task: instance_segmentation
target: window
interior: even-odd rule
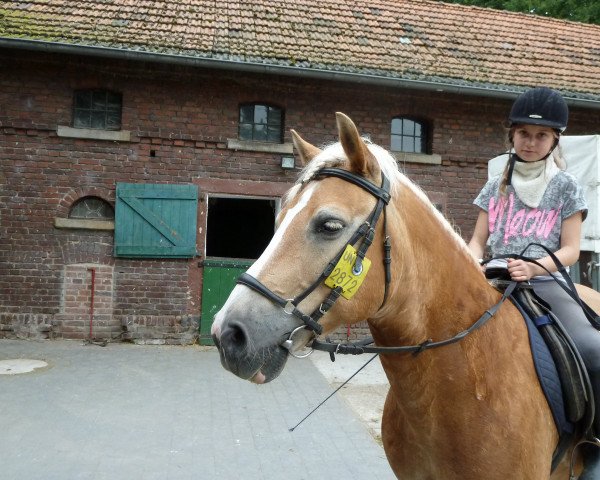
[[[416,120],[402,117],[397,117],[392,119],[391,128],[391,150],[398,152],[419,153],[426,154],[428,143],[428,131],[426,122]]]
[[[240,140],[246,140],[263,142],[282,143],[283,134],[282,133],[283,124],[282,117],[282,111],[280,108],[261,104],[250,104],[240,106],[239,125],[239,136]]]
[[[76,201],[69,212],[69,218],[76,219],[112,220],[114,219],[114,211],[111,205],[104,200],[98,197],[85,197]]]
[[[73,109],[73,127],[78,128],[109,130],[121,130],[122,94],[101,90],[81,90],[75,91]]]

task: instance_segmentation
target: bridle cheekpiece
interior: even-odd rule
[[[347,289],[348,284],[353,285],[350,280],[354,274],[359,280],[357,290],[367,270],[367,263],[366,254],[375,237],[375,229],[380,218],[383,213],[384,231],[384,251],[385,285],[382,306],[386,303],[388,292],[388,287],[391,280],[391,246],[387,232],[385,216],[385,208],[390,200],[390,182],[382,172],[382,181],[379,187],[363,177],[349,171],[337,168],[324,168],[317,171],[311,180],[326,177],[336,177],[357,185],[371,194],[377,199],[377,203],[366,220],[362,223],[349,240],[327,265],[319,277],[305,290],[293,299],[286,299],[282,298],[248,273],[244,273],[239,276],[237,283],[249,287],[282,308],[286,314],[293,315],[299,318],[304,324],[292,331],[287,340],[283,342],[282,346],[288,349],[291,355],[301,358],[311,354],[312,348],[306,353],[299,354],[292,351],[293,336],[301,330],[310,329],[314,335],[320,335],[323,329],[319,321],[333,306],[340,296],[350,297],[354,292],[350,294]],[[323,282],[332,289],[323,302],[309,315],[305,314],[296,307],[313,292]],[[351,262],[351,270],[348,274],[343,276],[344,282],[329,277],[334,273],[336,268],[342,261]],[[354,246],[360,242],[358,248]]]

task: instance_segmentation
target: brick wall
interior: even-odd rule
[[[294,128],[314,145],[335,141],[335,111],[343,111],[353,118],[360,131],[385,148],[389,145],[389,121],[394,115],[416,116],[432,123],[432,151],[442,157],[442,165],[402,164],[401,168],[438,202],[444,204],[447,216],[464,238],[470,237],[476,213],[470,203],[486,179],[486,161],[505,148],[503,123],[511,102],[486,98],[299,79],[55,55],[0,51],[0,153],[1,157],[0,196],[0,335],[84,338],[89,327],[85,313],[89,307],[87,268],[97,268],[100,284],[96,331],[99,336],[169,343],[191,343],[197,336],[203,271],[197,260],[130,260],[112,257],[112,232],[55,229],[54,218],[66,216],[74,200],[90,194],[114,203],[116,182],[196,183],[202,190],[226,194],[252,192],[256,195],[279,195],[293,182],[296,174],[279,168],[280,154],[228,150],[227,138],[237,138],[238,104],[259,101],[281,106],[285,112],[286,142],[291,141],[288,128]],[[70,125],[73,90],[97,87],[123,93],[123,129],[133,132],[130,143],[57,137],[57,125]],[[600,112],[573,109],[569,134],[591,134],[599,123]],[[197,238],[200,252],[204,244],[204,232]]]

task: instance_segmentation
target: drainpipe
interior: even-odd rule
[[[88,271],[91,272],[91,288],[90,309],[89,332],[89,342],[91,343],[93,339],[93,328],[94,308],[95,286],[95,278],[96,270],[93,268],[88,268]]]
[[[94,318],[95,296],[95,286],[96,268],[89,268],[87,269],[91,274],[91,285],[90,306],[89,313],[90,311],[89,328],[89,338],[85,342],[85,344],[92,344],[104,347],[107,345],[107,340],[93,340],[93,324]]]

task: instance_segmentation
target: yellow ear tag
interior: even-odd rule
[[[352,272],[354,267],[357,255],[356,250],[352,245],[348,244],[345,249],[342,256],[334,268],[332,272],[325,280],[324,284],[331,288],[341,287],[342,291],[341,295],[348,300],[354,295],[361,285],[371,265],[371,261],[366,258],[363,259],[362,266],[362,271],[359,273]]]

